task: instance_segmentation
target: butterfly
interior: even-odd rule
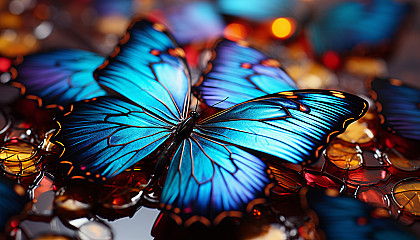
[[[57,104],[63,106],[67,106],[74,102],[82,100],[106,95],[105,91],[101,89],[93,77],[93,71],[105,61],[104,57],[88,51],[75,49],[59,49],[37,54],[26,56],[22,62],[13,66],[11,71],[13,78],[10,84],[20,88],[22,93],[39,97],[44,101],[44,105]]]
[[[420,140],[420,90],[404,84],[399,79],[392,79],[372,78],[367,81],[367,88],[376,105],[380,123],[384,128],[393,133],[395,133],[403,137],[416,140]]]
[[[337,239],[341,240],[352,239],[402,239],[406,240],[411,239],[417,239],[413,234],[407,231],[407,229],[388,218],[381,217],[381,211],[358,200],[347,197],[329,196],[313,189],[310,189],[307,194],[307,200],[310,208],[316,212],[319,218],[319,226],[324,232],[327,239]]]
[[[295,163],[311,160],[316,152],[335,135],[343,131],[348,124],[364,115],[368,106],[367,102],[356,96],[338,91],[320,90],[299,90],[270,94],[241,103],[202,120],[198,111],[189,111],[191,86],[190,73],[185,60],[185,54],[162,24],[143,20],[133,22],[114,51],[93,74],[102,88],[114,96],[99,97],[93,100],[75,103],[69,112],[58,119],[59,130],[55,137],[55,142],[64,147],[60,162],[71,166],[67,174],[72,178],[103,180],[113,177],[158,150],[157,160],[151,179],[151,189],[168,167],[160,202],[162,208],[172,212],[171,216],[179,223],[189,224],[199,221],[207,225],[216,224],[227,216],[241,216],[245,210],[250,210],[254,204],[262,202],[271,185],[270,172],[264,162],[251,153],[265,154]]]
[[[248,42],[242,41],[236,42],[225,39],[221,39],[213,46],[211,60],[199,80],[194,86],[194,94],[209,106],[216,104],[218,108],[228,108],[245,101],[272,93],[297,89],[297,85],[290,77],[285,70],[281,68],[281,64],[276,60],[268,57],[257,50],[249,46]],[[222,99],[228,97],[225,101],[218,103]]]
[[[314,51],[316,55],[320,56],[329,51],[333,51],[339,53],[345,53],[351,50],[357,46],[366,46],[371,47],[380,45],[387,41],[394,39],[404,20],[411,11],[411,6],[409,3],[392,0],[374,0],[370,1],[348,1],[340,3],[334,6],[312,22],[308,27],[308,35]]]
[[[13,188],[13,185],[9,183],[9,181],[3,178],[0,178],[0,232],[4,232],[8,221],[11,217],[20,214],[23,209],[25,205],[29,200],[27,196],[25,195],[25,191],[23,187],[19,185],[15,185]]]

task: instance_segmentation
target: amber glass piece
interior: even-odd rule
[[[140,197],[142,193],[142,188],[116,188],[111,190],[109,189],[106,190],[110,192],[107,195],[102,198],[98,198],[101,200],[103,206],[107,208],[116,209],[125,209],[134,206],[140,199]]]
[[[356,147],[358,146],[350,145],[350,146],[334,141],[328,147],[326,151],[326,156],[329,161],[339,168],[349,170],[353,170],[358,168],[362,166],[363,160],[362,153],[361,155],[361,150]]]
[[[407,139],[395,134],[393,134],[385,130],[384,130],[380,133],[382,133],[381,140],[381,144],[391,149],[393,148],[397,151],[402,155],[409,159],[419,159],[420,157],[420,147],[419,149],[420,142],[415,140]]]
[[[304,180],[301,175],[297,172],[293,170],[282,167],[271,165],[269,165],[269,167],[273,176],[277,183],[275,187],[271,191],[275,193],[281,195],[291,193],[298,193],[304,184]]]
[[[33,239],[36,240],[70,240],[74,238],[72,238],[67,236],[61,235],[50,234],[46,234],[46,235],[39,236]]]
[[[147,170],[145,170],[140,166],[137,165],[137,167],[133,167],[125,171],[113,178],[106,181],[96,194],[96,196],[103,207],[111,209],[124,209],[132,207],[139,201],[143,190],[147,185],[148,179],[149,181]]]
[[[262,230],[260,234],[256,236],[249,237],[245,237],[244,239],[249,240],[268,239],[272,239],[285,240],[287,239],[287,234],[285,231],[284,226],[282,229],[281,226],[278,224],[270,224],[272,225],[268,225],[262,226]],[[295,235],[297,235],[297,231],[295,230],[294,229]]]
[[[352,143],[356,143],[361,144],[371,142],[374,137],[374,135],[372,131],[368,128],[368,124],[366,122],[362,122],[356,121],[358,122],[354,122],[347,127],[346,131],[338,136],[338,138],[342,139],[344,141]]]
[[[51,142],[51,138],[54,134],[55,132],[56,131],[52,130],[45,133],[45,136],[40,146],[40,148],[44,150],[45,151],[50,152],[54,150],[56,150],[57,146],[53,143]]]
[[[46,192],[54,190],[53,181],[53,176],[45,173],[45,174],[35,187],[32,190],[31,189],[33,198],[36,199],[42,194]]]
[[[412,214],[416,216],[420,216],[420,179],[407,179],[409,180],[404,180],[396,184],[393,190],[392,194],[393,198],[399,207]]]
[[[406,157],[401,153],[394,148],[392,148],[386,153],[387,155],[387,159],[390,164],[399,169],[405,171],[415,171],[419,170],[420,166],[420,159],[410,159]]]
[[[335,189],[339,191],[343,188],[344,183],[340,180],[331,175],[322,172],[306,170],[303,173],[308,185],[312,187],[317,187],[329,189]]]
[[[389,206],[389,200],[387,196],[378,188],[370,187],[360,188],[357,195],[357,199],[358,199],[371,205],[379,207],[383,207],[388,208]]]
[[[355,186],[353,187],[364,186],[371,186],[379,184],[380,182],[384,182],[388,180],[390,178],[390,174],[387,170],[381,169],[357,169],[359,170],[352,171],[348,171],[347,176],[346,183]]]
[[[75,218],[86,216],[92,207],[92,198],[90,195],[91,191],[85,186],[79,185],[81,186],[62,187],[57,191],[55,201],[55,205],[56,209],[61,216],[64,216],[70,219]]]
[[[4,144],[0,149],[0,154],[1,168],[6,172],[13,175],[26,176],[39,172],[41,168],[40,163],[40,158],[37,154],[36,148],[31,144],[27,142],[14,139]]]
[[[383,168],[384,169],[390,165],[384,159],[384,155],[380,150],[376,149],[373,150],[375,151],[368,150],[364,150],[363,152],[363,156],[364,166],[368,168],[372,168],[379,169]]]
[[[104,223],[95,221],[91,221],[86,223],[79,227],[77,234],[78,239],[83,240],[95,240],[99,239],[104,240],[111,240],[113,239],[113,235],[111,230],[109,226]]]

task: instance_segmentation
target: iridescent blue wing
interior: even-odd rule
[[[104,62],[104,58],[94,53],[82,50],[70,49],[64,49],[60,50],[56,50],[44,53],[31,55],[24,58],[23,62],[15,67],[17,75],[13,82],[21,84],[26,88],[26,94],[34,95],[42,98],[46,105],[53,104],[66,105],[78,101],[106,95],[105,91],[101,89],[93,77],[94,70]]]
[[[273,59],[267,57],[255,49],[248,47],[245,42],[234,42],[226,39],[222,39],[216,44],[212,52],[213,54],[212,59],[209,63],[207,68],[194,88],[195,95],[200,97],[208,106],[212,105],[226,98],[226,100],[218,104],[217,107],[225,109],[248,100],[269,94],[284,91],[297,89],[296,84],[280,66],[279,62]]]
[[[96,78],[102,87],[114,94],[122,96],[129,100],[139,104],[143,107],[160,112],[165,115],[169,119],[175,120],[187,117],[190,98],[190,74],[185,62],[185,53],[176,43],[171,35],[166,31],[164,26],[158,23],[154,23],[144,20],[133,22],[124,36],[119,45],[102,66],[95,71]]]
[[[380,122],[388,131],[395,133],[406,138],[420,140],[420,90],[403,84],[400,80],[394,79],[384,79],[376,78],[368,81],[367,86],[368,90],[370,90],[371,95],[376,104]]]
[[[358,45],[366,45],[369,47],[376,46],[386,41],[392,40],[395,36],[398,30],[411,8],[409,3],[405,2],[390,0],[374,0],[370,1],[349,1],[340,3],[330,9],[323,15],[319,18],[314,20],[308,27],[309,37],[316,54],[321,55],[329,50],[341,53],[351,50]]]
[[[138,105],[127,102],[114,97],[102,97],[93,101],[76,103],[72,107],[72,111],[58,119],[60,130],[55,137],[54,141],[65,147],[61,159],[61,163],[70,164],[71,168],[68,174],[79,178],[91,177],[101,180],[112,177],[121,172],[151,153],[159,146],[170,136],[172,129],[177,122],[165,118]]]
[[[25,191],[23,187],[17,186],[14,188],[4,180],[0,178],[0,232],[4,232],[7,222],[12,216],[19,215],[23,209],[26,203],[29,201],[25,194]]]
[[[162,205],[168,210],[172,210],[178,217],[173,218],[179,222],[184,221],[186,226],[196,221],[200,221],[207,225],[216,224],[222,219],[227,216],[231,216],[240,217],[247,207],[252,209],[252,204],[260,203],[264,201],[263,197],[267,186],[270,182],[267,172],[267,167],[264,162],[252,155],[236,147],[207,139],[193,133],[190,138],[184,140],[172,159],[167,175],[161,198]]]
[[[251,100],[222,111],[197,123],[194,133],[205,138],[211,139],[273,155],[279,158],[293,163],[308,162],[313,161],[318,151],[335,135],[344,131],[348,124],[362,117],[368,109],[368,102],[354,95],[336,91],[318,90],[298,90],[273,94]]]
[[[319,226],[325,233],[327,239],[351,240],[352,239],[370,240],[374,239],[381,240],[392,240],[397,239],[412,240],[417,239],[413,234],[407,231],[403,226],[398,224],[391,219],[376,217],[372,216],[374,212],[374,208],[360,201],[346,197],[331,197],[311,189],[307,195],[309,206],[312,209],[316,212],[319,218]]]

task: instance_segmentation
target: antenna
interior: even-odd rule
[[[200,115],[202,113],[211,107],[215,107],[214,106],[223,102],[227,100],[229,97],[226,97],[226,98],[210,106],[209,106],[200,112]]]
[[[194,111],[196,112],[197,110],[198,105],[199,101],[199,97],[195,98],[197,99],[196,104]]]

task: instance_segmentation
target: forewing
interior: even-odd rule
[[[212,59],[208,64],[207,68],[194,88],[195,95],[200,97],[208,106],[212,105],[224,99],[225,101],[218,103],[216,107],[225,109],[248,100],[269,94],[284,91],[297,89],[296,84],[280,66],[278,61],[267,57],[257,50],[247,46],[245,42],[234,42],[226,39],[222,39],[216,44],[212,51],[213,54]]]
[[[70,164],[77,169],[71,168],[69,175],[82,175],[77,177],[96,176],[96,178],[109,178],[118,174],[151,153],[169,137],[173,127],[176,123],[163,118],[156,114],[150,112],[146,109],[134,104],[126,102],[114,97],[103,97],[93,101],[76,103],[71,112],[58,119],[60,130],[54,140],[64,146],[64,152],[61,158],[61,162]],[[73,170],[81,171],[82,174],[76,173],[72,173]]]
[[[133,22],[116,48],[114,52],[108,58],[104,64],[95,71],[95,75],[100,85],[112,93],[120,95],[153,111],[157,109],[171,119],[175,120],[187,117],[190,94],[190,74],[188,68],[185,63],[185,53],[176,43],[171,35],[166,31],[164,26],[158,23],[154,23],[144,20]]]
[[[24,58],[23,62],[14,67],[13,74],[14,70],[16,75],[12,83],[25,89],[26,94],[40,96],[46,105],[53,104],[57,104],[65,106],[77,101],[83,100],[106,95],[105,91],[101,89],[93,77],[94,70],[104,62],[105,58],[94,53],[88,51],[73,49],[60,49],[38,54],[30,55]]]
[[[420,90],[403,84],[400,80],[394,79],[384,79],[376,78],[370,80],[368,83],[368,88],[376,105],[380,120],[380,122],[387,130],[407,138],[418,140],[420,140]]]
[[[314,160],[318,151],[330,141],[331,137],[344,131],[347,125],[363,116],[368,109],[368,105],[366,101],[356,96],[338,91],[316,90],[299,90],[290,92],[284,92],[265,96],[239,104],[231,108],[222,111],[199,122],[194,132],[198,135],[276,156],[290,162],[297,163]]]
[[[236,147],[230,145],[224,144],[192,134],[191,137],[183,141],[173,158],[168,171],[161,199],[162,204],[168,209],[170,209],[179,216],[178,221],[184,220],[186,225],[196,221],[200,221],[206,224],[217,223],[226,216],[241,216],[242,212],[246,209],[249,203],[259,203],[263,200],[265,188],[270,182],[267,172],[267,166],[258,158]]]

